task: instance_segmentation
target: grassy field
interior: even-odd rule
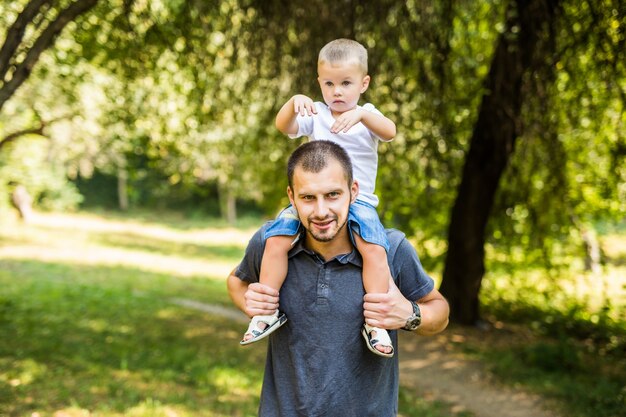
[[[245,244],[259,221],[248,222],[252,227],[229,228],[219,223],[188,220],[175,215],[142,214],[123,216],[84,213],[72,215],[39,214],[26,226],[7,216],[0,217],[0,416],[59,417],[99,416],[256,416],[265,355],[265,343],[242,349],[236,344],[245,325],[176,304],[174,299],[183,298],[204,303],[230,305],[223,280],[242,255]],[[468,415],[453,413],[446,404],[413,398],[402,389],[400,406],[402,416],[442,417]]]

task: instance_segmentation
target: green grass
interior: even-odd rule
[[[492,371],[503,380],[511,384],[521,384],[546,397],[556,399],[567,416],[576,417],[616,417],[626,415],[626,379],[624,375],[624,359],[612,358],[593,355],[583,346],[576,343],[570,339],[558,340],[550,340],[534,342],[524,346],[517,346],[511,349],[491,351],[483,357],[491,364]]]
[[[28,226],[9,221],[0,224],[0,416],[22,417],[45,416],[217,416],[256,416],[263,373],[266,344],[262,343],[243,349],[236,344],[245,325],[174,304],[172,298],[185,298],[206,303],[231,305],[225,287],[225,273],[237,263],[243,253],[245,242],[254,229],[203,225],[196,219],[158,219],[145,215],[140,218],[92,214],[40,215]],[[444,417],[453,415],[462,417],[468,414],[452,413],[446,404],[414,398],[404,388],[401,392],[400,412],[402,416]]]
[[[611,417],[626,416],[626,269],[622,260],[626,254],[626,234],[613,233],[601,237],[605,243],[605,262],[601,275],[583,271],[581,260],[573,260],[570,266],[549,273],[511,262],[490,268],[491,272],[484,281],[481,299],[484,313],[493,321],[508,329],[509,333],[503,332],[502,339],[509,337],[511,332],[522,335],[498,346],[478,344],[474,353],[485,362],[500,380],[511,385],[520,385],[547,398],[554,399],[564,411],[564,415],[574,417]]]
[[[0,281],[4,291],[0,300],[0,323],[4,340],[0,346],[0,414],[20,416],[37,412],[48,414],[68,408],[89,410],[105,415],[165,415],[169,408],[179,415],[221,416],[254,415],[262,372],[261,364],[264,354],[262,346],[244,350],[233,346],[232,341],[240,331],[240,325],[215,317],[179,307],[168,302],[165,297],[171,295],[155,289],[144,292],[142,286],[134,287],[127,279],[118,280],[124,271],[115,269],[107,284],[86,282],[84,270],[71,271],[58,265],[51,270],[45,265],[26,264],[24,276],[3,270]],[[230,343],[217,343],[216,335],[227,335]],[[156,275],[154,282],[155,288],[165,281]],[[13,263],[11,272],[21,265]],[[144,275],[139,278],[144,281],[150,277]],[[207,292],[216,288],[205,286]],[[177,288],[166,283],[165,288]],[[215,299],[223,300],[223,293]]]
[[[247,221],[235,228],[215,220],[187,219],[177,214],[143,212],[124,215],[92,212],[72,215],[39,215],[30,225],[20,225],[12,219],[0,215],[0,416],[205,416],[256,416],[265,355],[265,343],[242,349],[236,344],[244,325],[171,303],[173,298],[185,298],[206,303],[230,306],[224,279],[241,258],[248,238],[262,221]],[[458,344],[460,349],[485,362],[502,383],[521,386],[553,400],[567,417],[614,417],[626,415],[626,325],[618,281],[624,274],[626,253],[623,235],[613,233],[606,241],[613,242],[603,278],[579,280],[571,270],[547,277],[539,271],[508,262],[492,268],[484,283],[482,297],[485,312],[497,325],[490,339],[481,335]],[[400,416],[438,417],[471,415],[452,411],[448,404],[416,397],[408,388],[400,388]],[[610,289],[579,287],[581,282],[599,282]],[[580,298],[568,296],[572,289],[584,289]]]
[[[590,320],[594,315],[579,313],[582,308],[573,306],[567,310],[556,310],[547,305],[543,307],[513,305],[502,301],[496,305],[486,304],[485,309],[491,312],[491,318],[504,320],[506,324],[498,323],[505,328],[500,333],[500,339],[512,338],[508,341],[493,345],[475,344],[473,353],[503,382],[512,385],[521,386],[546,398],[552,399],[563,410],[563,414],[570,417],[611,417],[626,416],[626,329],[623,322],[602,317],[598,320]],[[518,332],[517,337],[511,337],[511,332]]]

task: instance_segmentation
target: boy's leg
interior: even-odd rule
[[[363,269],[362,273],[364,288],[367,293],[387,293],[389,288],[389,282],[391,275],[387,258],[387,253],[384,247],[376,244],[367,242],[360,237],[357,233],[353,233],[357,249],[361,255],[363,260]],[[381,342],[374,347],[379,351],[386,354],[391,354],[393,351],[391,344],[384,344]],[[371,335],[372,339],[378,338],[382,340],[389,340],[376,332],[386,332],[386,330],[374,328]]]
[[[279,291],[286,278],[288,267],[288,253],[291,247],[294,236],[286,236],[278,235],[267,238],[261,265],[259,280],[262,284],[267,285]],[[255,337],[252,330],[263,331],[268,325],[267,321],[272,321],[279,318],[276,313],[274,318],[266,318],[254,320],[257,323],[253,326],[249,326],[241,341],[247,342]]]
[[[294,236],[286,236],[278,235],[267,238],[265,247],[262,259],[259,279],[260,283],[267,285],[279,291],[286,278],[288,269],[288,253],[292,246]]]

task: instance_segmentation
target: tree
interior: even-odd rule
[[[448,239],[448,249],[443,276],[441,291],[451,304],[451,319],[468,324],[476,322],[480,318],[478,294],[485,270],[484,261],[485,232],[500,180],[515,146],[522,124],[521,111],[524,100],[524,82],[543,65],[552,65],[551,59],[553,43],[550,38],[558,8],[558,0],[516,0],[508,11],[506,30],[499,37],[489,73],[485,83],[486,92],[483,96],[464,166],[457,197],[451,212]]]
[[[121,194],[128,194],[130,204],[159,204],[193,194],[195,204],[223,208],[225,217],[234,218],[237,200],[254,200],[268,215],[284,204],[284,166],[289,153],[300,141],[287,141],[272,125],[277,110],[293,93],[305,93],[317,99],[316,61],[319,48],[334,37],[353,37],[368,48],[372,82],[362,101],[370,101],[398,124],[398,135],[392,144],[381,144],[377,192],[381,198],[380,213],[387,226],[400,228],[412,236],[425,263],[434,272],[445,263],[443,290],[452,302],[454,319],[470,323],[478,318],[478,295],[489,259],[485,259],[485,245],[496,247],[500,255],[522,245],[525,256],[551,256],[548,246],[572,232],[572,218],[582,225],[626,212],[626,168],[624,164],[624,63],[625,25],[623,0],[487,0],[482,2],[383,0],[367,5],[357,1],[328,2],[320,0],[284,2],[254,0],[137,2],[118,0],[100,3],[94,13],[69,35],[66,30],[0,116],[0,128],[11,141],[21,132],[41,132],[44,126],[71,176],[92,170],[119,178]],[[27,8],[0,5],[0,22],[11,28]],[[49,121],[71,113],[71,126],[54,138]],[[25,32],[38,35],[60,10],[34,19],[43,23]],[[76,2],[20,2],[26,5],[43,4],[41,11]],[[25,45],[7,76],[13,75],[29,48]],[[36,104],[29,97],[44,97]]]
[[[451,214],[448,236],[448,247],[441,290],[451,303],[453,319],[466,324],[475,323],[480,317],[478,296],[485,271],[485,245],[488,238],[488,222],[508,217],[511,224],[519,208],[533,236],[531,240],[537,242],[541,236],[567,237],[569,231],[579,227],[578,215],[589,219],[605,217],[602,212],[623,213],[623,205],[608,203],[620,195],[620,185],[624,182],[623,163],[607,163],[623,142],[624,70],[624,5],[620,2],[584,2],[580,5],[548,0],[512,1],[508,14],[507,29],[500,35],[485,84],[485,90],[465,160],[462,178]],[[600,174],[605,185],[597,184],[593,190],[602,191],[602,198],[588,192],[582,196],[572,178],[585,178],[587,172]],[[590,114],[605,124],[597,124],[584,141],[579,139],[580,126],[590,127]],[[507,195],[517,197],[513,205],[502,207]],[[523,156],[516,157],[515,150],[522,138]],[[597,147],[589,147],[591,137],[595,143],[602,138]],[[504,228],[514,234],[523,229]],[[606,170],[612,165],[613,174]],[[494,202],[499,211],[493,212]]]

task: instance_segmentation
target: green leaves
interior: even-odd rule
[[[0,113],[1,136],[63,117],[46,127],[44,134],[51,138],[53,157],[72,179],[78,175],[88,178],[96,170],[114,176],[127,171],[131,206],[166,200],[174,188],[212,200],[207,205],[225,207],[227,197],[258,205],[270,216],[286,203],[284,169],[287,157],[299,141],[289,141],[274,128],[275,113],[287,98],[298,92],[320,97],[315,75],[318,49],[331,38],[346,36],[360,40],[369,50],[371,85],[361,102],[371,101],[398,125],[398,135],[391,144],[381,144],[377,192],[381,198],[380,212],[386,224],[425,238],[446,239],[449,215],[457,189],[495,41],[504,26],[506,1],[425,3],[386,1],[362,7],[343,2],[294,2],[284,5],[253,1],[187,1],[133,2],[119,0],[101,3],[61,34],[53,48],[43,54],[29,79]],[[572,215],[587,225],[598,219],[609,221],[624,216],[626,196],[624,84],[624,7],[619,1],[605,0],[599,3],[563,3],[563,19],[555,32],[554,80],[537,83],[524,110],[524,129],[501,187],[489,224],[491,241],[505,248],[522,240],[530,251],[569,234]],[[8,29],[21,9],[18,4],[1,6],[0,30]],[[524,218],[510,213],[528,213]]]

